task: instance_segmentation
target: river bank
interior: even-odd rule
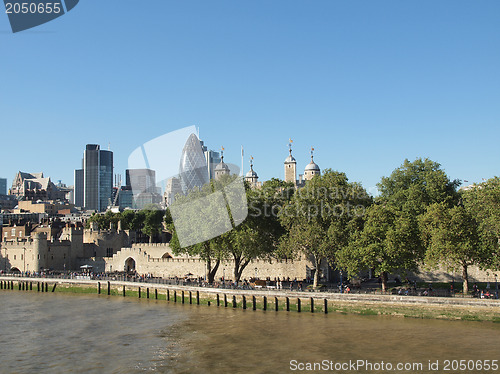
[[[323,313],[334,313],[368,315],[382,315],[411,318],[479,321],[500,322],[500,300],[463,298],[427,297],[392,295],[339,294],[318,292],[293,292],[282,290],[248,290],[212,288],[115,281],[38,278],[0,277],[1,291],[80,293],[162,300],[173,303],[202,305],[226,308],[280,312]]]

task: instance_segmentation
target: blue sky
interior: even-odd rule
[[[500,135],[500,2],[494,0],[474,1],[383,1],[203,0],[199,1],[141,0],[85,0],[63,17],[33,29],[12,35],[6,14],[0,14],[0,70],[0,122],[2,131],[0,177],[7,177],[9,185],[17,171],[43,172],[54,180],[72,184],[73,170],[79,167],[85,143],[96,143],[115,152],[115,172],[124,174],[129,153],[144,142],[190,124],[200,127],[200,136],[211,149],[225,148],[225,160],[240,164],[240,146],[245,146],[245,173],[249,167],[248,156],[254,155],[254,167],[262,180],[284,176],[283,165],[290,136],[294,141],[294,155],[301,171],[309,161],[309,147],[315,147],[315,161],[322,167],[342,171],[371,190],[382,176],[387,176],[407,158],[426,157],[441,163],[450,177],[476,182],[499,174]]]

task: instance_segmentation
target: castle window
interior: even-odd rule
[[[40,254],[38,254],[38,260],[40,260]]]
[[[113,248],[107,248],[106,251],[106,257],[113,257]]]
[[[16,255],[14,255],[14,260],[16,260]]]

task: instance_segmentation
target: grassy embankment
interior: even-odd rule
[[[414,304],[377,302],[344,301],[328,300],[328,313],[368,315],[383,315],[410,318],[479,321],[487,321],[500,323],[500,308],[480,306],[460,305]],[[58,284],[54,292],[63,293],[94,294],[98,292],[96,287]],[[201,305],[217,307],[217,294],[203,293],[201,290],[199,304]],[[233,307],[233,296],[227,294],[227,308],[243,309],[243,299],[241,295],[236,296],[236,305]],[[158,291],[156,296],[154,288],[149,288],[149,299],[167,300],[167,290]],[[301,313],[311,313],[310,298],[301,298]],[[324,301],[320,299],[314,299],[314,312],[318,314],[324,314]],[[266,311],[273,312],[277,309],[274,296],[266,299]],[[256,295],[255,308],[261,312],[264,308],[264,299],[262,295]],[[298,312],[297,298],[289,298],[289,311]],[[139,298],[138,288],[133,290],[127,287],[125,297]],[[109,290],[111,296],[123,296],[123,289],[113,287]],[[286,311],[286,300],[283,296],[278,301],[278,311]],[[250,312],[253,308],[252,296],[246,296],[246,307]],[[175,294],[177,303],[182,305],[182,293],[179,289]],[[219,307],[225,308],[224,294],[219,294]],[[147,299],[147,288],[141,286],[141,299]],[[174,303],[174,290],[169,290],[169,303]],[[184,297],[184,304],[190,304],[189,294],[186,290]],[[191,294],[191,303],[197,305],[196,292]],[[107,287],[101,287],[101,295],[107,296]],[[53,287],[49,285],[49,293]],[[31,292],[36,292],[36,286]]]

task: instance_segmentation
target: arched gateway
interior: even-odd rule
[[[134,259],[131,257],[129,257],[125,262],[125,270],[127,273],[132,272],[134,272],[136,267],[136,263]]]

